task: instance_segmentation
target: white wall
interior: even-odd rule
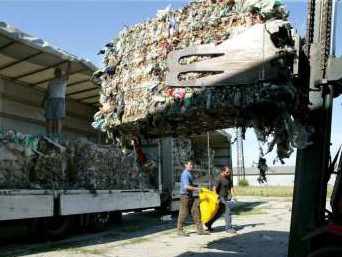
[[[273,186],[292,186],[294,183],[294,176],[292,175],[268,175],[267,177],[267,181],[268,181],[267,185]],[[250,186],[258,186],[260,185],[257,180],[258,176],[259,175],[250,175],[246,176],[246,178],[247,182],[248,180]],[[238,179],[235,175],[234,180],[234,185],[238,185]],[[267,184],[260,184],[262,185],[266,185]]]
[[[263,186],[267,185],[272,186],[293,186],[294,184],[294,175],[267,175],[267,179],[268,183],[266,184],[262,184],[260,185],[257,180],[258,176],[259,175],[249,175],[245,177],[247,178],[246,179],[249,183],[249,185],[254,186]],[[331,180],[329,181],[329,185],[333,186],[333,185],[335,181],[335,175],[333,175]],[[234,180],[234,185],[238,185],[238,179],[235,175]]]

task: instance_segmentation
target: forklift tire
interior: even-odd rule
[[[54,217],[45,219],[43,225],[43,232],[46,238],[46,239],[53,240],[59,240],[65,237],[65,235],[69,232],[72,225],[73,224],[72,219],[70,216],[62,216],[58,217]]]
[[[308,257],[341,257],[342,255],[342,248],[340,247],[325,247],[327,248],[322,248],[318,250],[317,250],[309,255]]]

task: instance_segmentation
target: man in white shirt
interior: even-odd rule
[[[45,108],[45,115],[47,122],[47,136],[54,138],[61,138],[62,134],[63,120],[65,116],[65,101],[67,82],[69,77],[70,63],[68,63],[67,69],[63,72],[61,68],[56,68],[54,72],[56,78],[52,80],[48,83],[48,89],[44,98],[43,104]]]

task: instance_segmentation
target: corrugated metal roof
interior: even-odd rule
[[[29,85],[37,89],[46,90],[49,81],[54,78],[54,69],[57,67],[65,67],[69,61],[71,64],[67,89],[67,97],[85,104],[95,104],[98,102],[99,90],[95,83],[90,79],[94,71],[98,68],[88,60],[80,58],[52,45],[45,41],[23,32],[16,28],[11,26],[4,22],[0,22],[0,77],[23,84]]]

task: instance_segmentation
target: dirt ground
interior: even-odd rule
[[[17,246],[10,246],[0,251],[0,256],[51,257],[166,257],[219,257],[242,256],[265,257],[285,257],[287,253],[288,237],[290,224],[291,198],[257,198],[241,197],[233,218],[233,223],[238,231],[236,235],[227,234],[224,230],[224,222],[222,218],[214,224],[215,231],[210,235],[200,236],[196,234],[192,225],[187,226],[187,231],[192,232],[190,237],[178,237],[175,228],[175,218],[168,221],[163,221],[153,212],[138,213],[124,216],[123,224],[119,226],[113,226],[106,231],[98,234],[75,235],[61,242],[57,242],[33,245],[29,244]]]

